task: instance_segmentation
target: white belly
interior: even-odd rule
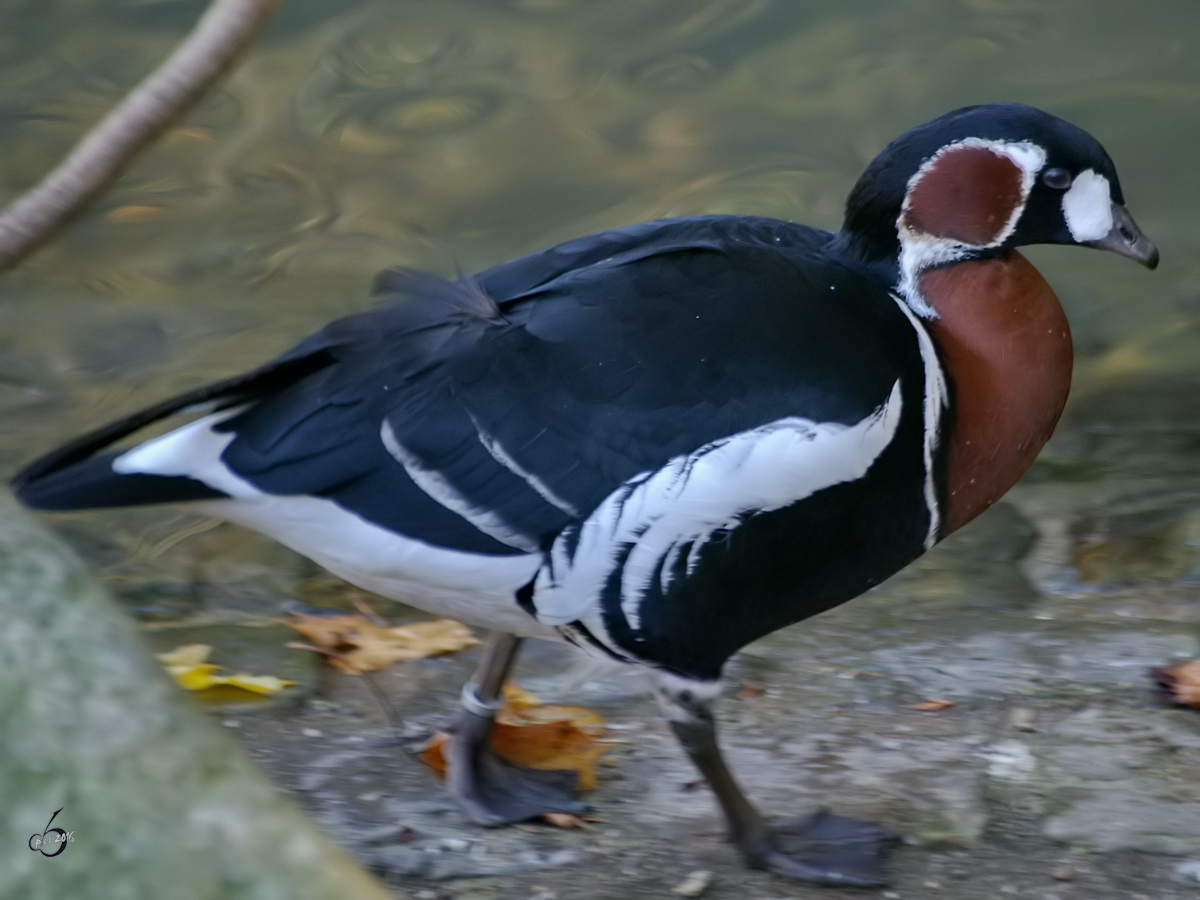
[[[282,543],[356,585],[439,616],[449,617],[476,626],[530,636],[558,636],[556,631],[540,623],[516,604],[515,592],[532,580],[543,560],[538,552],[506,556],[471,553],[433,546],[374,525],[328,499],[309,496],[280,496],[267,494],[229,469],[220,456],[235,435],[215,432],[213,426],[237,412],[236,408],[203,417],[128,451],[112,462],[115,472],[189,476],[229,495],[230,499],[204,501],[196,505],[211,515],[252,528]]]
[[[209,501],[198,504],[206,513],[262,532],[357,586],[434,614],[449,617],[478,627],[502,630],[528,636],[556,636],[556,631],[540,623],[517,605],[514,593],[533,578],[541,563],[540,555],[493,556],[440,548],[390,532],[361,518],[325,498],[261,495],[254,497]]]

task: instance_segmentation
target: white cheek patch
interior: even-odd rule
[[[1107,179],[1093,170],[1089,169],[1080,173],[1062,199],[1062,207],[1065,220],[1073,239],[1078,242],[1085,242],[1099,240],[1109,233],[1113,225],[1112,206],[1109,183]]]

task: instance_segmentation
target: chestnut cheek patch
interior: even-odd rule
[[[987,246],[1000,243],[1010,230],[1025,201],[1025,173],[1013,159],[984,145],[961,144],[947,149],[931,160],[910,189],[902,216],[902,225],[915,232],[974,246]]]

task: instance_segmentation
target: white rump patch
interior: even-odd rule
[[[133,448],[112,460],[112,469],[119,474],[144,474],[188,477],[202,482],[233,497],[256,496],[263,493],[233,474],[221,459],[221,455],[235,437],[233,432],[217,433],[213,427],[243,411],[243,406],[200,418],[164,435],[150,440]]]
[[[937,318],[937,314],[921,294],[918,287],[918,275],[927,268],[956,261],[966,255],[969,251],[1000,246],[1011,235],[1020,219],[1037,175],[1045,165],[1046,154],[1043,148],[1030,142],[1010,142],[968,138],[943,147],[923,163],[907,184],[906,193],[896,225],[900,248],[899,262],[900,278],[896,288],[912,310],[924,318]],[[1021,199],[994,240],[986,245],[974,245],[913,230],[906,223],[910,200],[916,186],[944,155],[965,147],[980,147],[1011,160],[1022,172]]]
[[[537,541],[515,529],[494,512],[474,505],[455,488],[438,470],[424,466],[418,458],[399,443],[389,422],[385,419],[381,428],[381,440],[386,450],[405,470],[414,483],[437,503],[464,519],[481,532],[508,546],[528,552],[536,552],[539,548]]]
[[[540,624],[517,605],[514,593],[533,578],[544,557],[535,553],[507,556],[480,554],[435,546],[376,525],[323,497],[269,495],[231,470],[219,457],[236,435],[214,432],[213,426],[239,411],[229,410],[200,419],[134,448],[113,460],[113,470],[121,474],[137,473],[193,477],[233,498],[195,502],[193,509],[249,527],[276,540],[358,586],[424,610],[479,626],[520,634],[556,637],[555,631]]]
[[[1081,243],[1098,240],[1107,235],[1113,226],[1112,205],[1110,186],[1107,179],[1089,168],[1078,175],[1062,197],[1062,209],[1067,226],[1074,240]]]
[[[640,628],[640,603],[657,578],[664,590],[670,585],[678,562],[686,551],[685,572],[691,574],[703,548],[718,532],[734,529],[747,516],[784,508],[828,487],[862,478],[893,438],[901,416],[901,385],[897,380],[886,403],[860,422],[850,426],[789,417],[712,442],[693,452],[673,458],[660,469],[638,475],[610,494],[580,526],[577,545],[571,550],[569,536],[561,536],[552,546],[548,565],[538,574],[535,595],[538,618],[546,624],[561,625],[581,620],[598,639],[611,646],[597,603],[614,570],[620,567],[621,611],[632,630]]]

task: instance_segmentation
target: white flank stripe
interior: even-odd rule
[[[603,641],[606,637],[597,602],[622,553],[629,551],[621,573],[621,610],[632,630],[640,628],[639,604],[656,576],[670,581],[670,571],[663,571],[663,560],[672,563],[689,543],[689,571],[699,558],[699,548],[718,531],[735,527],[744,516],[781,509],[826,488],[863,477],[894,436],[901,414],[901,386],[897,381],[883,406],[853,426],[790,417],[712,442],[687,455],[675,457],[658,470],[639,475],[608,496],[582,524],[575,553],[569,553],[561,537],[551,549],[551,567],[540,572],[535,595],[539,620],[555,626],[581,620]]]
[[[942,413],[949,406],[949,394],[947,382],[933,342],[920,319],[899,296],[892,295],[894,300],[907,317],[916,332],[924,370],[925,383],[924,396],[924,445],[923,458],[925,470],[924,494],[930,518],[929,527],[924,545],[927,551],[937,542],[940,525],[940,511],[937,499],[937,489],[934,473],[934,458],[939,444]]]
[[[1111,192],[1108,179],[1088,168],[1078,175],[1063,196],[1062,205],[1065,221],[1074,240],[1084,242],[1099,240],[1109,233],[1113,225]]]
[[[324,497],[268,495],[229,469],[219,458],[235,435],[215,433],[212,426],[238,412],[234,410],[208,416],[130,450],[113,461],[114,470],[122,474],[180,475],[198,479],[235,499],[198,502],[193,506],[208,514],[250,527],[284,544],[354,584],[437,615],[448,616],[474,625],[521,634],[554,637],[556,632],[541,625],[516,605],[514,593],[533,578],[542,561],[541,554],[495,556],[448,549],[395,533],[367,521]]]
[[[487,451],[498,463],[523,480],[547,502],[573,518],[577,518],[581,515],[579,509],[560,496],[538,477],[525,469],[510,456],[495,438],[484,430],[474,416],[470,416],[480,441]]]
[[[447,509],[463,518],[483,533],[506,545],[531,553],[539,550],[538,542],[515,529],[494,512],[474,505],[457,490],[438,470],[426,467],[418,458],[399,443],[389,422],[385,419],[381,428],[381,440],[388,452],[405,470],[414,483],[431,498]]]

